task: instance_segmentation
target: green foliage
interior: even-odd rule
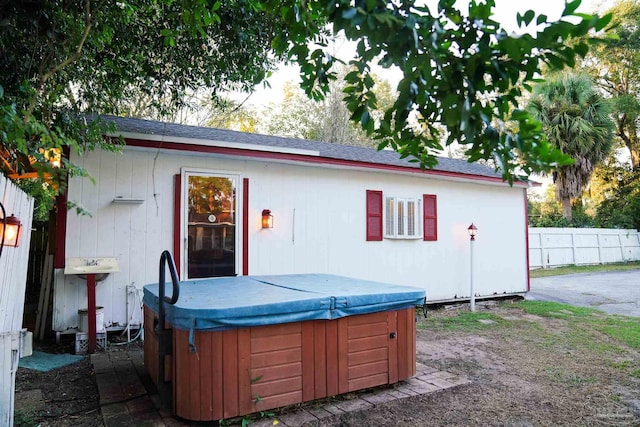
[[[640,3],[636,0],[619,0],[609,11],[613,17],[611,24],[601,37],[602,41],[596,44],[590,55],[586,68],[593,75],[601,89],[612,99],[617,136],[624,143],[631,153],[631,162],[634,169],[640,168],[640,31]]]
[[[378,143],[367,136],[366,132],[360,127],[361,123],[355,123],[349,119],[351,115],[343,99],[345,87],[345,82],[341,78],[329,83],[329,89],[322,100],[313,100],[308,98],[303,91],[289,83],[285,84],[283,102],[269,105],[270,113],[267,117],[264,125],[267,134],[344,144],[377,147]],[[377,98],[381,100],[380,105],[393,105],[394,94],[389,83],[374,76],[374,90]],[[366,119],[371,127],[379,121],[384,113],[381,109],[371,110]],[[344,77],[347,73],[347,67],[340,66],[339,76]]]
[[[35,171],[40,175],[34,181],[51,186],[46,195],[34,185],[28,187],[38,196],[50,196],[64,190],[67,176],[84,175],[83,171],[65,158],[59,167],[52,167],[42,150],[67,147],[79,154],[96,148],[114,150],[119,145],[103,138],[106,128],[97,122],[83,118],[90,112],[118,114],[142,96],[158,114],[166,114],[180,107],[185,94],[205,86],[211,95],[222,89],[249,89],[264,78],[278,58],[270,47],[278,23],[270,16],[256,10],[252,1],[236,0],[211,5],[206,0],[181,2],[147,0],[131,3],[92,2],[88,0],[73,2],[28,2],[9,0],[4,2],[0,24],[0,155],[6,161],[1,164],[2,170],[9,175]]]
[[[0,120],[0,145],[18,160],[11,168],[25,167],[39,153],[20,141],[36,141],[36,146],[65,145],[81,153],[86,149],[109,147],[103,140],[85,137],[89,125],[75,117],[76,127],[65,127],[61,111],[119,113],[124,100],[143,93],[161,115],[181,106],[184,93],[207,86],[213,95],[222,88],[248,89],[263,79],[277,59],[283,57],[300,65],[303,90],[313,99],[322,99],[335,75],[331,68],[337,61],[326,49],[328,32],[344,33],[347,39],[357,41],[357,53],[349,65],[356,70],[346,75],[345,99],[352,119],[383,147],[390,147],[426,167],[433,167],[441,147],[441,125],[445,127],[448,145],[456,141],[465,146],[470,161],[491,159],[511,183],[517,171],[527,174],[570,162],[568,157],[550,146],[540,124],[528,112],[517,109],[518,97],[536,80],[542,66],[557,68],[574,65],[576,55],[585,56],[588,45],[578,38],[606,26],[611,18],[576,14],[580,0],[567,3],[560,21],[550,23],[546,16],[528,12],[518,18],[522,25],[536,20],[537,34],[510,35],[492,19],[494,0],[470,1],[468,13],[461,13],[453,0],[441,0],[435,13],[410,1],[387,2],[382,0],[325,2],[296,0],[234,0],[223,2],[204,0],[144,0],[137,2],[27,2],[8,0],[3,3],[3,18],[0,22],[0,84],[3,88],[3,116],[16,119]],[[370,66],[375,62],[386,68],[398,67],[403,74],[395,101],[378,121],[373,118],[379,103]],[[412,116],[419,118],[417,129],[408,124]],[[55,177],[63,177],[64,168]]]
[[[598,207],[596,215],[596,221],[600,226],[610,228],[624,228],[640,230],[640,169],[633,170],[628,167],[622,166],[613,166],[606,169],[601,169],[600,173],[603,175],[603,179],[611,183],[612,185],[608,193]]]
[[[426,7],[415,6],[411,1],[390,3],[383,1],[353,2],[343,0],[325,4],[266,1],[267,8],[279,7],[280,13],[292,23],[290,32],[284,37],[277,38],[274,44],[278,52],[286,52],[301,65],[304,89],[312,96],[319,97],[326,88],[331,75],[329,70],[335,59],[319,48],[311,52],[304,36],[310,32],[315,33],[327,23],[331,23],[334,34],[343,30],[347,38],[358,42],[356,58],[349,62],[357,70],[347,75],[347,104],[354,120],[381,142],[380,147],[390,147],[400,152],[403,157],[412,156],[426,168],[436,164],[435,152],[441,150],[439,123],[446,127],[448,145],[456,141],[466,146],[470,161],[493,159],[507,180],[513,180],[515,169],[520,168],[525,174],[545,169],[555,164],[567,164],[570,159],[550,147],[540,125],[525,111],[517,110],[518,99],[522,92],[535,79],[543,63],[552,68],[575,65],[575,54],[585,55],[587,48],[585,43],[570,44],[569,37],[585,35],[591,29],[602,29],[611,17],[580,16],[575,24],[563,19],[558,22],[548,22],[545,16],[536,17],[539,30],[536,35],[510,35],[492,19],[493,0],[484,3],[470,2],[468,15],[461,13],[452,1],[440,1],[435,15]],[[370,111],[377,107],[377,99],[372,91],[371,62],[377,62],[384,67],[398,66],[404,75],[398,86],[398,97],[378,124],[372,125],[368,118]],[[427,132],[417,132],[407,125],[408,119],[414,113]],[[572,16],[580,1],[567,3],[563,16]],[[520,20],[525,24],[535,17],[530,11]],[[516,123],[517,133],[510,132],[506,123]]]
[[[571,222],[571,209],[570,200],[579,197],[586,186],[597,164],[609,155],[613,140],[613,122],[609,116],[610,110],[609,104],[595,89],[588,75],[565,72],[560,74],[550,76],[548,80],[537,85],[528,108],[540,121],[552,144],[559,150],[573,159],[573,165],[560,165],[553,171],[553,178],[556,185],[556,200],[563,202],[563,216]]]
[[[19,411],[16,411],[14,415],[14,426],[17,427],[36,427],[41,425],[35,421],[32,417]]]

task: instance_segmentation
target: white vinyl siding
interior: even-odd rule
[[[420,218],[422,217],[422,211],[421,200],[417,198],[409,198],[385,197],[385,238],[398,239],[417,239],[422,238],[422,231]]]

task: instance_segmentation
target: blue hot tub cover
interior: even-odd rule
[[[352,315],[409,308],[424,302],[425,291],[418,288],[325,274],[297,274],[285,275],[223,277],[181,282],[179,298],[175,305],[165,304],[166,319],[174,328],[188,330],[217,330],[311,320],[330,320]],[[158,312],[159,288],[157,283],[144,286],[144,302],[153,312]],[[171,294],[171,284],[167,283],[166,292]]]

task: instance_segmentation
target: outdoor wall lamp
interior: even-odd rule
[[[0,206],[2,213],[2,221],[0,231],[1,236],[0,239],[0,255],[1,257],[2,249],[6,246],[17,247],[19,246],[22,230],[22,225],[19,219],[12,214],[11,216],[7,217],[4,206],[0,201]]]
[[[269,228],[273,228],[273,216],[271,215],[271,211],[268,209],[264,209],[262,212],[262,228],[265,229]]]
[[[475,238],[477,232],[477,228],[473,223],[467,228],[470,238],[470,309],[472,312],[475,311],[475,297],[474,293],[473,272],[473,249]]]

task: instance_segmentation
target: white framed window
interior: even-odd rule
[[[417,198],[385,197],[385,238],[396,239],[422,239],[422,200]]]

